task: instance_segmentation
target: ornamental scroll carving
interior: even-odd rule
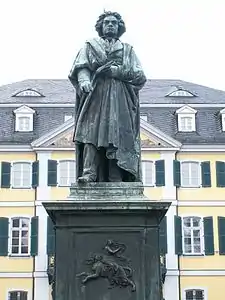
[[[103,248],[104,253],[100,254],[95,253],[90,255],[88,259],[84,263],[89,266],[90,272],[82,272],[76,276],[82,278],[82,283],[85,284],[94,279],[103,278],[107,279],[109,286],[108,288],[121,287],[119,288],[125,287],[130,287],[132,292],[136,292],[136,286],[132,278],[133,276],[133,270],[130,265],[130,260],[123,255],[126,249],[126,246],[113,240],[108,240]]]

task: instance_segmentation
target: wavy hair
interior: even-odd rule
[[[101,38],[103,36],[102,29],[103,22],[105,18],[105,17],[110,16],[114,16],[118,21],[118,32],[117,36],[118,38],[122,36],[123,32],[124,34],[126,30],[125,24],[120,14],[116,12],[106,11],[104,13],[100,15],[96,23],[95,28],[98,33],[98,34]]]

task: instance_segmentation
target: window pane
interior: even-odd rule
[[[24,254],[28,254],[28,247],[26,246],[22,246],[21,249],[21,253]]]
[[[13,230],[12,233],[12,237],[16,237],[14,238],[19,237],[19,231],[17,231]]]
[[[188,290],[187,292],[186,290],[186,300],[194,300],[193,295],[193,291],[192,290]]]
[[[20,117],[19,119],[18,117],[19,127],[19,131],[29,131],[29,127],[30,119],[29,117]]]
[[[183,221],[185,227],[190,227],[191,225],[191,218],[184,218]]]
[[[13,246],[12,249],[12,254],[18,254],[19,252],[19,247],[17,246]]]
[[[193,226],[195,227],[199,227],[200,225],[200,220],[202,219],[194,217],[192,218],[193,222]]]
[[[17,219],[13,219],[13,227],[19,227],[19,218],[15,218]]]

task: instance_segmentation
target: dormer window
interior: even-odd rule
[[[35,111],[27,106],[22,106],[14,110],[15,116],[15,131],[24,132],[28,132],[33,131],[33,115],[35,112]]]
[[[32,89],[28,89],[21,91],[15,94],[14,97],[44,97],[43,95],[36,91]]]
[[[221,117],[222,131],[225,131],[225,108],[220,111]]]
[[[195,96],[191,93],[185,90],[178,90],[176,91],[175,91],[169,94],[168,96],[173,97],[191,97]]]
[[[192,92],[189,91],[185,89],[180,86],[172,86],[166,96],[169,97],[194,97],[198,96],[196,95]]]
[[[178,131],[181,132],[191,132],[196,131],[196,116],[195,116],[197,112],[196,110],[190,107],[185,105],[176,111],[176,113],[178,116]]]

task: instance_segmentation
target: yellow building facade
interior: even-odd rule
[[[69,194],[69,187],[75,180],[75,158],[73,138],[74,120],[72,113],[74,104],[48,104],[32,103],[30,98],[24,103],[11,102],[10,110],[14,112],[13,116],[16,128],[23,128],[16,123],[23,117],[22,124],[26,130],[17,130],[18,137],[11,133],[11,139],[5,139],[0,145],[0,172],[1,176],[0,197],[0,300],[47,300],[51,299],[52,284],[53,276],[50,263],[54,254],[54,232],[53,227],[41,202],[65,200]],[[141,105],[143,112],[141,122],[142,168],[142,178],[146,194],[150,200],[165,201],[170,201],[171,205],[160,227],[160,252],[164,265],[164,272],[163,287],[165,300],[222,300],[225,293],[225,287],[222,283],[225,277],[225,146],[221,144],[206,143],[198,144],[198,136],[195,143],[187,143],[178,136],[172,136],[151,121],[151,114],[146,118],[144,113],[156,109],[155,104],[145,104]],[[173,110],[176,115],[175,121],[180,132],[179,126],[189,126],[189,130],[185,131],[185,136],[198,129],[199,124],[194,122],[199,109],[195,104],[175,104]],[[51,111],[54,116],[44,116],[48,120],[52,118],[52,128],[40,129],[39,135],[34,132],[38,117],[43,122],[41,109]],[[53,122],[57,117],[57,112],[63,108],[67,110],[67,117],[59,122]],[[36,87],[33,91],[34,97],[42,97],[46,92]],[[10,105],[0,102],[3,110]],[[26,90],[15,86],[15,90],[22,92]],[[27,142],[18,142],[26,136]],[[182,123],[182,116],[189,119]],[[49,90],[54,90],[49,81]],[[16,143],[9,143],[14,139],[18,139]],[[169,105],[162,104],[167,109]],[[220,106],[217,110],[222,111]],[[39,92],[40,96],[34,94]]]

